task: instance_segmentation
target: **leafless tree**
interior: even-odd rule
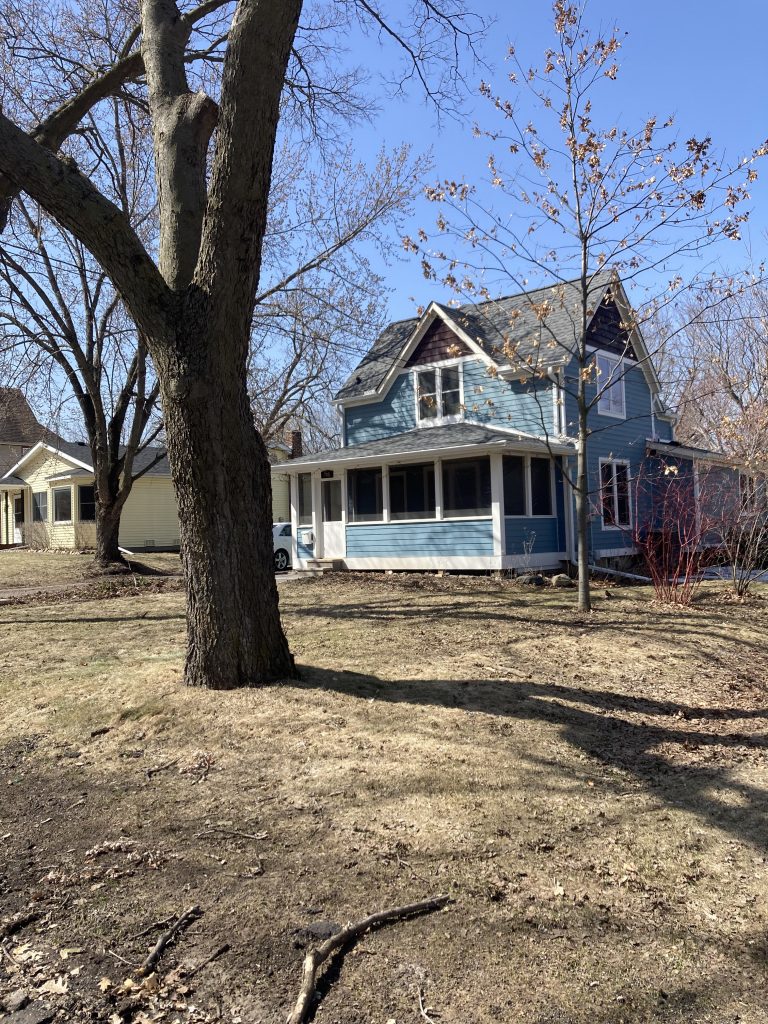
[[[264,442],[254,427],[247,387],[249,339],[259,281],[275,140],[282,106],[284,116],[309,116],[308,130],[316,130],[326,85],[339,102],[339,74],[329,76],[316,64],[301,76],[306,47],[323,36],[307,30],[325,8],[291,0],[278,4],[257,0],[241,0],[235,5],[212,0],[182,11],[173,0],[141,0],[139,24],[125,30],[117,59],[78,68],[38,49],[29,19],[17,29],[8,51],[11,62],[22,49],[41,79],[48,75],[67,100],[55,102],[43,119],[0,116],[0,169],[6,206],[18,192],[26,193],[84,245],[110,277],[147,345],[158,375],[170,462],[178,501],[188,600],[188,647],[185,677],[188,684],[224,688],[255,684],[292,675],[295,670],[281,626],[272,564],[269,465]],[[96,104],[115,94],[129,93],[150,112],[159,210],[158,258],[156,263],[127,215],[107,199],[60,148]],[[474,24],[459,0],[415,0],[401,25],[391,21],[374,0],[343,0],[334,6],[336,25],[325,37],[340,46],[343,24],[359,19],[396,44],[408,63],[406,73],[418,78],[438,104],[456,88],[459,51],[473,44]],[[220,83],[206,78],[204,57],[222,60]]]
[[[321,167],[309,168],[295,156],[297,141],[292,137],[284,140],[277,154],[264,247],[263,286],[255,306],[249,369],[250,389],[256,422],[265,440],[282,437],[289,424],[317,422],[320,407],[343,382],[351,366],[376,337],[386,322],[388,295],[383,276],[372,264],[372,251],[379,267],[392,260],[404,213],[409,210],[430,165],[424,156],[413,157],[405,145],[388,154],[383,151],[371,169],[355,161],[349,148],[323,161]]]
[[[162,426],[157,410],[158,389],[145,342],[135,328],[109,278],[79,241],[56,224],[40,207],[20,198],[15,204],[0,244],[0,344],[17,374],[28,380],[59,382],[57,401],[66,390],[75,397],[91,452],[96,496],[96,564],[104,569],[123,560],[118,546],[121,512],[136,480],[158,463],[163,453],[142,459],[138,469],[137,458],[157,437]],[[118,98],[113,98],[109,137],[115,140],[118,157],[114,159],[103,126],[89,116],[77,143],[81,167],[128,216],[145,238],[151,240],[154,217],[154,195],[145,128]]]
[[[568,475],[575,495],[580,609],[589,610],[589,534],[590,496],[600,490],[590,485],[588,451],[594,428],[589,415],[624,373],[620,361],[612,372],[600,374],[596,357],[588,347],[587,330],[605,286],[605,272],[609,270],[627,283],[662,279],[665,284],[633,309],[621,309],[620,337],[627,355],[632,334],[685,287],[681,275],[667,272],[720,238],[738,238],[748,187],[756,174],[751,159],[731,170],[714,154],[711,139],[678,141],[672,133],[672,119],[660,124],[654,116],[633,130],[611,122],[602,127],[598,121],[600,95],[618,76],[619,30],[591,32],[582,6],[555,0],[553,43],[540,67],[527,66],[512,48],[509,52],[511,100],[485,83],[481,88],[501,122],[492,129],[475,128],[475,134],[493,143],[495,151],[488,159],[488,189],[499,196],[496,203],[468,182],[444,181],[427,191],[439,208],[433,242],[425,230],[417,240],[405,239],[410,249],[421,254],[426,277],[440,279],[466,297],[491,301],[491,288],[501,287],[506,294],[546,287],[532,299],[521,298],[519,313],[532,314],[539,327],[540,350],[520,368],[537,378],[559,357],[574,361],[572,374],[560,374],[561,397],[574,403],[577,441],[576,472]],[[498,331],[497,347],[507,360],[520,363],[511,337],[516,311],[511,312],[507,330]]]

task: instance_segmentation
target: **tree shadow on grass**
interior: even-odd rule
[[[690,752],[708,748],[726,751],[731,758],[763,756],[768,748],[768,733],[727,731],[728,723],[768,717],[768,711],[736,708],[700,709],[667,700],[657,701],[616,693],[544,682],[502,682],[483,680],[383,680],[374,676],[302,666],[302,680],[298,685],[309,689],[320,687],[368,700],[467,710],[509,720],[550,723],[558,729],[560,738],[592,759],[623,773],[625,789],[627,777],[672,808],[684,811],[762,850],[768,846],[768,792],[763,788],[734,778],[729,765],[690,763]],[[671,724],[625,719],[626,713],[673,717]],[[726,731],[697,728],[693,722],[681,723],[684,718],[709,722],[716,720]],[[665,754],[677,747],[686,757],[673,760]]]

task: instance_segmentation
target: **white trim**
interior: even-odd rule
[[[390,504],[389,481],[389,465],[386,464],[382,466],[382,523],[390,523]]]
[[[494,556],[503,556],[505,552],[504,503],[503,468],[503,457],[501,453],[495,451],[490,457],[491,489],[491,500],[493,532]]]
[[[453,359],[439,363],[420,365],[408,368],[408,372],[412,373],[415,410],[415,422],[417,428],[428,428],[462,422],[464,418],[465,403],[464,398],[464,372],[462,359]],[[439,415],[434,418],[421,418],[420,413],[420,398],[418,384],[418,377],[421,372],[435,372],[435,399]],[[455,367],[459,370],[459,413],[447,416],[442,415],[443,407],[443,370]]]
[[[68,525],[74,523],[73,494],[72,495],[73,486],[70,484],[69,486],[55,487],[50,488],[51,498],[51,508],[50,512],[51,516],[50,522],[54,525]],[[70,496],[70,518],[60,520],[56,519],[56,495],[57,491],[68,491]]]
[[[57,455],[74,465],[84,469],[93,474],[94,470],[92,466],[83,462],[43,441],[39,441],[8,471],[3,475],[2,480],[11,476],[35,454],[40,450],[45,449],[55,455]]]
[[[541,553],[506,555],[502,559],[502,569],[516,568],[547,569],[559,568],[559,563],[568,560],[567,552],[545,552]]]
[[[386,556],[374,557],[351,557],[344,560],[348,570],[380,570],[395,569],[418,570],[447,569],[489,570],[502,568],[500,556],[424,556],[390,557]]]
[[[633,528],[632,498],[631,491],[633,481],[630,461],[626,459],[608,458],[599,458],[599,487],[598,492],[600,496],[600,513],[601,529],[606,532],[611,531],[620,531]],[[604,464],[613,466],[621,464],[627,468],[627,480],[629,521],[625,524],[606,524],[603,511],[603,487],[602,468]],[[612,486],[614,506],[614,512],[618,512],[618,490],[615,471],[612,475]]]
[[[298,560],[298,475],[289,475],[289,491],[290,511],[291,533],[291,567],[296,567]]]

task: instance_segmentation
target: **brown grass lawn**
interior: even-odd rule
[[[0,592],[13,588],[58,586],[88,579],[93,557],[92,553],[85,553],[61,551],[36,551],[21,549],[0,549]],[[152,573],[178,573],[180,569],[179,554],[158,552],[137,554],[137,571],[149,569]]]
[[[470,1024],[497,1021],[531,1024],[765,1024],[768,1004],[768,775],[767,740],[768,603],[759,595],[745,605],[730,604],[713,588],[691,611],[660,609],[640,590],[613,590],[587,618],[575,612],[572,592],[531,593],[490,580],[340,575],[285,585],[281,605],[303,680],[254,692],[190,692],[179,685],[184,647],[183,595],[167,593],[0,608],[0,915],[36,914],[5,941],[0,958],[0,993],[21,988],[60,1011],[58,1020],[283,1022],[296,993],[303,951],[328,922],[344,923],[380,908],[446,892],[455,899],[448,910],[371,933],[330,970],[315,1019],[326,1024]],[[141,988],[119,988],[174,916],[196,903],[203,915],[164,955],[157,975]],[[34,992],[56,978],[67,993]],[[231,950],[194,971],[225,942]]]

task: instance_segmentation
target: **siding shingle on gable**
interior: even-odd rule
[[[427,330],[406,364],[409,367],[448,360],[470,355],[469,349],[453,328],[437,317]]]

